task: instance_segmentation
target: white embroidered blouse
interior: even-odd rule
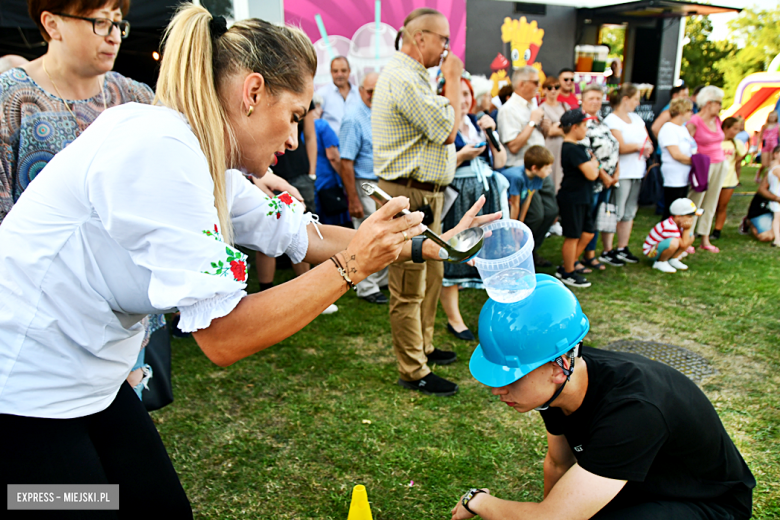
[[[181,114],[165,107],[130,103],[107,110],[80,137],[53,158],[15,204],[0,227],[0,413],[49,418],[72,418],[93,414],[108,407],[135,362],[143,339],[142,317],[178,308],[181,312],[180,329],[190,331],[208,327],[212,320],[229,314],[245,295],[247,272],[246,255],[222,242],[213,195],[213,182],[198,140]],[[287,253],[295,264],[303,259],[308,247],[306,226],[313,218],[285,193],[271,200],[235,170],[227,170],[227,191],[235,242],[274,257]]]

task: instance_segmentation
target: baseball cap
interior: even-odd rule
[[[700,216],[703,214],[704,210],[702,209],[697,209],[696,205],[688,198],[682,198],[674,200],[670,207],[670,213],[675,216],[693,215]]]
[[[583,112],[581,108],[575,108],[577,109],[570,110],[566,112],[561,116],[560,121],[561,126],[565,127],[574,125],[589,120],[595,120],[597,117],[590,116]]]

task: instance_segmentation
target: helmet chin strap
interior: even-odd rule
[[[575,357],[580,357],[581,342],[573,349],[569,358],[570,364],[569,368],[566,368],[563,362],[563,356],[558,357],[552,361],[558,365],[566,376],[566,379],[547,402],[534,409],[537,411],[542,411],[547,410],[555,399],[557,399],[565,387],[567,382],[569,382],[574,369],[575,361]]]

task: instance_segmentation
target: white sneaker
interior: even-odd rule
[[[329,315],[337,312],[338,308],[335,304],[331,304],[320,314],[325,315]]]
[[[560,223],[556,222],[549,228],[549,232],[554,235],[558,236],[562,236],[562,227]]]
[[[665,273],[674,273],[678,270],[672,267],[668,261],[657,261],[653,264],[653,268],[661,271]]]
[[[671,258],[667,263],[677,270],[683,270],[683,271],[688,269],[688,266],[680,261],[679,259],[675,258]]]
[[[689,255],[688,254],[687,251],[683,251],[677,258],[677,260],[680,260],[684,258]]]

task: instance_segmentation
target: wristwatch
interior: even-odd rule
[[[533,128],[537,126],[537,123],[534,121],[530,121],[528,124],[528,126],[531,126]]]
[[[412,238],[411,256],[414,263],[424,263],[425,261],[423,255],[423,243],[428,237],[421,235],[419,235]]]
[[[462,500],[462,504],[467,511],[474,515],[478,514],[472,510],[468,507],[468,503],[479,493],[485,493],[484,489],[471,488],[464,496]]]

